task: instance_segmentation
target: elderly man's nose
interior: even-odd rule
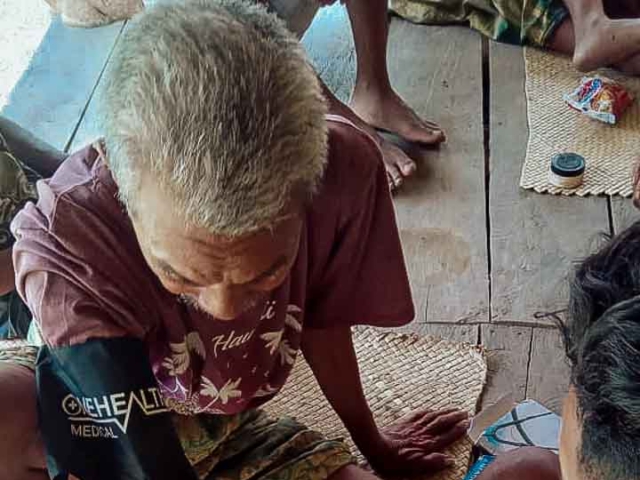
[[[217,318],[223,320],[231,320],[237,317],[245,311],[249,302],[247,295],[240,290],[225,286],[207,290],[201,293],[198,301],[202,308]]]

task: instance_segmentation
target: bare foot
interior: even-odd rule
[[[383,160],[389,179],[389,187],[392,192],[399,188],[404,181],[404,178],[413,174],[417,169],[415,162],[408,157],[406,153],[396,146],[376,134],[374,135],[378,141],[383,156]]]
[[[366,132],[374,139],[381,149],[383,160],[389,181],[389,187],[392,192],[401,186],[405,177],[412,175],[416,170],[416,164],[407,154],[397,147],[380,136],[374,128],[356,114],[351,108],[340,101],[325,87],[325,95],[329,101],[329,109],[331,113],[339,115],[349,120]]]
[[[395,134],[410,142],[428,145],[436,145],[445,141],[446,137],[441,128],[433,122],[423,120],[390,88],[382,93],[375,93],[364,88],[360,88],[356,85],[350,104],[354,111],[366,122],[377,129]]]
[[[575,66],[584,72],[622,62],[640,51],[640,19],[620,19],[612,20],[603,14],[593,12],[578,21],[574,19],[575,36],[576,44],[573,59]]]

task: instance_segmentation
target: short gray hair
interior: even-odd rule
[[[187,224],[206,228],[215,234],[235,236],[270,227],[297,193],[306,197],[314,192],[323,174],[327,152],[326,106],[317,78],[299,43],[278,19],[262,7],[239,0],[186,0],[156,5],[140,15],[128,26],[113,55],[106,75],[101,117],[109,166],[118,185],[121,199],[129,210],[135,210],[135,200],[141,173],[151,173],[162,189],[172,197]]]

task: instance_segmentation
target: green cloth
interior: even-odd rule
[[[28,201],[37,201],[36,183],[40,176],[24,164],[12,154],[0,131],[0,250],[10,249],[15,240],[10,231],[10,223],[18,212]],[[0,297],[0,338],[25,338],[31,321],[31,314],[16,292],[14,291]]]
[[[435,24],[465,24],[494,40],[514,44],[546,47],[555,29],[568,17],[568,12],[562,0],[391,0],[391,10],[405,19],[418,23]]]
[[[29,201],[37,201],[36,181],[40,179],[39,175],[25,165],[11,153],[4,138],[0,131],[0,250],[4,250],[13,246],[14,240],[9,229],[10,223],[19,210]]]
[[[354,462],[348,447],[341,440],[327,439],[321,434],[305,427],[288,416],[276,419],[259,410],[251,410],[240,414],[228,416],[202,414],[195,416],[174,415],[174,424],[185,453],[201,480],[326,480],[338,470]]]

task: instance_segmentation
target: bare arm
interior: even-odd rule
[[[302,351],[327,399],[342,421],[355,442],[361,450],[366,449],[371,441],[380,435],[365,397],[360,378],[357,360],[352,341],[351,332],[348,327],[323,330],[308,330],[304,332],[302,344]]]
[[[441,451],[465,434],[468,427],[467,413],[454,409],[437,412],[431,411],[417,412],[381,430],[377,427],[364,395],[350,330],[347,326],[324,330],[308,330],[303,333],[302,350],[325,396],[344,424],[354,442],[375,470],[386,476],[405,476],[437,471],[451,465],[453,460]]]

